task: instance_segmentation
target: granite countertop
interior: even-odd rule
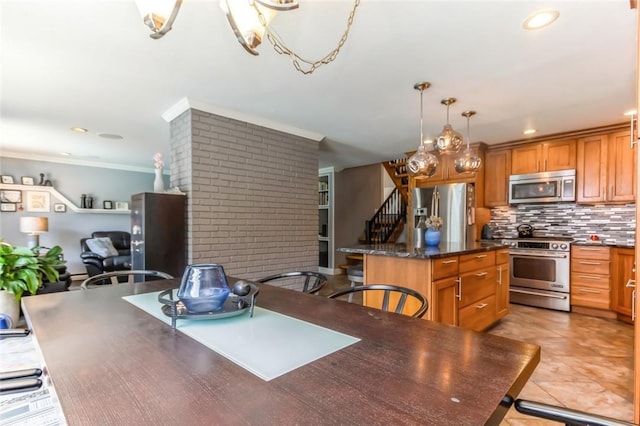
[[[337,248],[338,252],[376,255],[398,257],[425,259],[445,257],[499,249],[509,247],[498,242],[478,242],[467,244],[442,241],[437,247],[415,248],[409,247],[405,244],[382,244],[360,245],[349,247]]]
[[[625,248],[635,248],[635,245],[631,243],[620,242],[601,240],[596,241],[586,240],[576,240],[571,243],[572,245],[583,246],[602,246],[606,247]]]

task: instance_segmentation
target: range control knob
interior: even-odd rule
[[[565,250],[568,248],[568,245],[564,243],[563,242],[560,246],[560,249]]]
[[[559,246],[557,243],[552,243],[551,246],[552,249],[557,250]]]

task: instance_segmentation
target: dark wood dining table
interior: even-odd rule
[[[506,395],[516,398],[540,361],[540,348],[534,345],[424,320],[363,307],[355,304],[261,284],[256,306],[360,338],[357,342],[269,381],[262,379],[126,301],[121,297],[179,287],[178,279],[134,284],[124,284],[89,290],[50,294],[22,299],[26,322],[34,333],[69,425],[148,424],[232,424],[277,425],[379,424],[468,425],[499,424],[508,407],[499,404]]]

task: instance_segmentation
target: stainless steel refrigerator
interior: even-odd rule
[[[421,216],[429,216],[433,215],[432,207],[434,198],[439,198],[439,216],[444,220],[441,229],[441,242],[469,243],[474,241],[475,237],[474,231],[475,219],[475,188],[473,184],[467,183],[453,183],[451,184],[444,184],[427,187],[415,188],[412,194],[412,223],[415,228]]]

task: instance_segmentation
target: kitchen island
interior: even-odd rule
[[[422,318],[480,331],[486,329],[509,313],[509,252],[508,247],[498,242],[493,243],[453,243],[444,241],[437,247],[430,247],[418,249],[401,244],[388,244],[362,245],[337,249],[342,252],[363,254],[364,258],[364,284],[395,284],[413,289],[424,295],[429,303],[429,309]],[[409,312],[416,307],[413,303],[407,303],[405,310]],[[366,304],[375,305],[378,300],[365,300]]]
[[[45,362],[47,374],[53,382],[69,425],[134,424],[184,424],[303,425],[357,424],[498,425],[509,406],[501,404],[505,395],[516,398],[540,361],[540,346],[363,307],[359,305],[263,284],[257,299],[257,307],[277,315],[355,337],[359,341],[269,380],[265,380],[187,335],[183,330],[194,327],[220,328],[217,334],[240,346],[243,341],[260,339],[260,334],[251,332],[261,317],[237,316],[233,318],[248,325],[245,333],[223,332],[226,320],[200,321],[180,320],[176,329],[126,300],[179,286],[179,279],[132,284],[123,284],[91,290],[57,293],[22,299],[25,317],[37,340]],[[284,350],[295,347],[297,339],[291,338]]]

